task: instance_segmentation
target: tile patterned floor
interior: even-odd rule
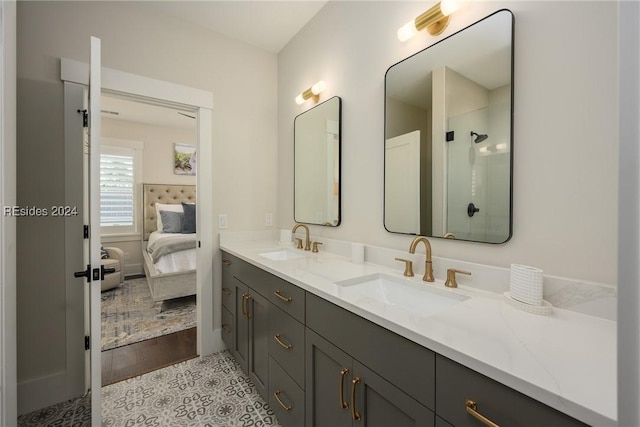
[[[102,408],[103,426],[159,426],[246,427],[279,426],[273,411],[264,401],[249,378],[241,369],[236,361],[228,352],[224,351],[213,355],[194,359],[102,388]],[[67,407],[61,404],[22,416],[19,420],[19,426],[88,426],[90,415],[85,397],[76,401],[67,402]]]

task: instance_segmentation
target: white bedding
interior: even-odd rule
[[[196,249],[194,248],[171,253],[163,256],[154,264],[158,272],[163,274],[166,273],[182,272],[196,269]],[[155,231],[150,234],[147,247],[151,246],[156,241],[160,239],[182,239],[187,235],[182,234],[164,233]],[[195,233],[192,234],[194,241],[196,237]]]

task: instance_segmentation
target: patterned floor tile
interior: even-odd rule
[[[171,427],[195,426],[200,427],[280,427],[273,411],[262,398],[249,378],[240,368],[237,362],[226,350],[209,356],[189,360],[175,365],[104,387],[101,392],[103,426],[110,427],[156,426]],[[62,403],[19,417],[18,426],[29,427],[42,426],[79,427],[90,426],[90,395],[78,399]]]

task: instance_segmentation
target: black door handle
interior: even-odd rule
[[[476,214],[475,213],[480,211],[480,209],[476,207],[473,203],[469,203],[467,209],[467,213],[469,217],[472,217]]]
[[[101,265],[101,279],[99,280],[104,280],[105,273],[106,274],[114,273],[117,270],[113,267],[105,268],[104,265]]]
[[[83,277],[87,278],[87,281],[91,282],[91,266],[89,265],[88,264],[86,270],[82,271],[74,272],[74,276],[75,278],[79,278]]]

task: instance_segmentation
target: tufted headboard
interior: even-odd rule
[[[155,205],[156,201],[163,204],[196,203],[196,189],[195,185],[174,185],[152,184],[143,184],[143,240],[147,241],[150,234],[157,229],[157,219]]]

